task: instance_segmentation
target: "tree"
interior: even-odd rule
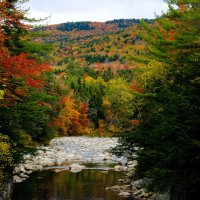
[[[37,143],[42,143],[46,144],[54,135],[54,127],[49,126],[54,120],[54,119],[58,114],[58,102],[56,97],[46,94],[44,88],[42,88],[43,85],[47,85],[47,83],[44,79],[44,74],[51,70],[47,63],[39,63],[35,60],[30,58],[28,53],[19,53],[18,56],[11,46],[7,45],[6,40],[10,40],[13,45],[15,37],[18,45],[21,41],[20,31],[24,31],[24,33],[28,31],[28,27],[20,21],[24,19],[24,12],[18,9],[13,6],[16,1],[10,1],[8,2],[0,2],[1,21],[0,40],[0,90],[1,94],[0,101],[0,123],[1,141],[3,153],[0,158],[0,165],[12,165],[13,163],[17,164],[23,160],[23,155],[35,151]],[[13,33],[9,35],[9,30]],[[15,46],[15,47],[20,48],[20,46]]]
[[[59,129],[59,134],[64,135],[76,135],[80,134],[87,133],[88,129],[87,131],[88,122],[87,117],[86,111],[87,113],[87,105],[83,103],[80,106],[80,112],[75,102],[75,100],[71,99],[70,96],[66,96],[62,101],[61,103],[62,107],[60,117],[61,125]]]
[[[154,30],[148,25],[142,22],[144,33],[139,33],[147,43],[147,49],[151,55],[144,58],[134,58],[135,60],[148,63],[154,59],[162,63],[164,68],[165,76],[161,78],[160,76],[149,77],[150,85],[147,86],[144,94],[138,94],[138,98],[144,102],[140,107],[140,115],[138,115],[139,123],[130,133],[126,133],[121,139],[121,145],[114,150],[126,151],[130,155],[136,152],[138,164],[137,168],[140,175],[149,177],[153,181],[148,185],[148,189],[154,190],[156,188],[158,192],[162,193],[169,189],[171,193],[171,199],[181,200],[198,198],[200,183],[200,162],[199,158],[200,146],[200,139],[199,135],[200,129],[199,123],[200,119],[200,104],[199,79],[200,75],[199,60],[199,52],[200,48],[199,35],[200,4],[198,0],[165,0],[169,5],[169,11],[161,18],[157,17],[157,26]],[[171,7],[175,4],[178,8]]]
[[[14,55],[18,55],[22,53],[29,53],[29,58],[40,59],[34,54],[45,53],[46,53],[52,48],[51,45],[48,45],[31,42],[30,43],[30,38],[39,36],[39,37],[43,36],[47,36],[48,34],[37,33],[32,31],[34,27],[35,26],[28,25],[28,23],[33,22],[40,22],[47,19],[48,18],[41,19],[29,18],[25,16],[25,12],[26,14],[28,10],[25,10],[19,9],[19,4],[23,4],[27,0],[18,1],[20,0],[8,0],[0,3],[1,21],[1,28],[2,28],[5,35],[5,37],[4,46],[9,48],[9,51]],[[27,22],[26,24],[23,22]]]
[[[108,82],[108,87],[106,91],[106,98],[111,104],[111,108],[113,115],[113,119],[112,119],[115,126],[122,129],[123,128],[128,128],[127,124],[131,119],[135,110],[134,101],[134,96],[131,92],[130,90],[130,86],[128,84],[124,79],[120,78],[116,79],[113,79]]]

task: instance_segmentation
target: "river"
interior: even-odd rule
[[[80,200],[116,200],[125,199],[122,197],[118,196],[118,192],[115,192],[111,190],[106,190],[105,188],[120,184],[117,179],[121,179],[124,174],[124,171],[116,171],[112,168],[118,163],[118,159],[106,160],[93,160],[89,162],[85,160],[73,160],[65,163],[59,166],[44,167],[43,171],[37,171],[30,174],[28,179],[21,183],[15,183],[12,198],[12,200]],[[103,150],[103,144],[110,141],[103,139],[95,139],[81,138],[83,140],[73,138],[73,143],[72,140],[64,139],[68,142],[63,142],[61,146],[72,149],[85,157],[94,157],[95,151],[102,152]],[[86,168],[78,172],[74,172],[68,168],[73,163],[81,164],[85,166]],[[85,150],[83,152],[81,144],[85,140],[84,144],[90,140],[92,140],[92,144],[95,144],[95,140],[100,147],[100,149],[97,145],[93,146],[89,145],[91,151]],[[59,145],[55,144],[54,149]],[[78,140],[82,142],[79,144]],[[134,199],[132,198],[125,198],[127,199]],[[60,172],[57,171],[59,168]]]

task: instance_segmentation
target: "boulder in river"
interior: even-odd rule
[[[85,166],[77,164],[73,164],[69,166],[69,169],[72,170],[81,170],[87,168]]]
[[[131,196],[131,193],[127,192],[123,192],[123,191],[118,194],[120,196],[127,197]]]

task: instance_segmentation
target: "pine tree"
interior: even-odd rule
[[[162,63],[167,71],[165,80],[155,77],[148,80],[150,86],[145,88],[144,94],[138,94],[137,98],[144,103],[141,104],[138,116],[139,124],[133,129],[131,133],[126,133],[121,139],[121,145],[114,150],[126,151],[130,155],[137,153],[138,171],[141,176],[146,176],[153,181],[147,186],[149,190],[157,189],[159,193],[166,192],[170,187],[171,195],[171,199],[177,200],[194,199],[198,199],[200,183],[200,134],[200,93],[199,89],[200,79],[199,53],[200,47],[199,36],[200,4],[199,0],[165,0],[169,5],[169,11],[161,18],[157,17],[157,27],[154,29],[142,21],[143,28],[146,33],[140,33],[140,35],[147,43],[147,49],[151,55],[144,58],[132,58],[143,63],[148,63],[154,59]],[[174,4],[179,8],[173,8]],[[134,147],[138,148],[137,152]]]

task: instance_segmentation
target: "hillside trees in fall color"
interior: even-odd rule
[[[17,48],[25,49],[19,45],[23,42],[21,37],[25,35],[30,28],[29,26],[22,23],[24,19],[24,12],[15,7],[15,3],[19,1],[14,1],[10,3],[4,2],[0,2],[1,22],[0,39],[0,90],[1,94],[0,103],[0,122],[1,144],[0,158],[1,168],[5,166],[20,162],[23,160],[23,155],[30,152],[33,152],[38,143],[48,143],[49,140],[54,137],[54,129],[48,125],[58,116],[58,101],[55,95],[45,93],[44,90],[43,85],[47,85],[44,74],[51,70],[47,63],[40,63],[33,59],[29,58],[30,53],[18,52]],[[8,155],[8,159],[4,158]],[[10,43],[8,45],[8,39]]]

